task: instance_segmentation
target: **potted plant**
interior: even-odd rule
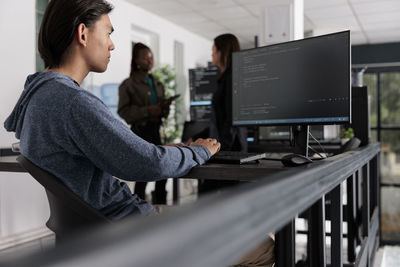
[[[353,128],[349,127],[348,129],[344,128],[340,131],[339,136],[341,140],[341,144],[343,145],[351,139],[354,138],[354,132]]]
[[[183,123],[179,122],[178,118],[180,117],[179,111],[182,110],[178,107],[184,104],[181,98],[179,98],[172,102],[170,107],[170,111],[168,117],[162,121],[162,127],[160,133],[163,144],[166,144],[178,142],[180,138],[182,133]],[[166,65],[155,67],[152,73],[164,86],[165,94],[166,98],[176,95],[176,73],[174,69],[170,65],[166,64]]]

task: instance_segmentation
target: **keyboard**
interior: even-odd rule
[[[218,163],[237,164],[241,164],[258,160],[262,159],[266,157],[266,153],[253,153],[234,151],[220,151],[213,155],[208,162],[213,163]]]
[[[285,155],[290,154],[292,153],[287,152],[289,153],[273,152],[268,152],[266,153],[265,154],[265,158],[268,159],[274,160],[274,159],[278,160],[285,156]]]

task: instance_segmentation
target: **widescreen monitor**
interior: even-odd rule
[[[237,52],[233,53],[232,71],[233,95],[233,125],[299,125],[322,124],[342,124],[351,122],[351,58],[350,31],[344,31],[331,34],[283,43]]]

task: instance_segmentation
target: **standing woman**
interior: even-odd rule
[[[219,73],[217,89],[212,98],[212,107],[211,122],[209,132],[209,136],[218,140],[221,144],[221,150],[226,151],[238,151],[247,152],[247,129],[243,127],[236,127],[232,126],[232,53],[240,50],[240,45],[238,39],[232,34],[223,34],[215,37],[212,49],[212,64],[219,68]],[[233,181],[211,180],[199,180],[198,189],[200,194],[216,190],[237,184],[238,183]]]
[[[156,145],[161,145],[160,131],[161,119],[167,117],[169,112],[169,102],[165,100],[164,93],[164,85],[150,73],[153,67],[153,54],[149,47],[141,43],[136,43],[133,48],[132,55],[130,76],[122,82],[119,88],[119,96],[118,113],[127,123],[131,125],[131,130],[137,135],[147,141]],[[167,180],[156,181],[155,191],[152,192],[152,200],[153,204],[166,204],[166,197],[167,193],[165,187]],[[134,191],[140,198],[145,199],[145,189],[148,182],[136,182]]]
[[[215,37],[212,49],[212,64],[218,67],[219,70],[218,85],[217,89],[213,96],[212,101],[213,116],[212,117],[212,125],[210,131],[211,137],[216,138],[221,142],[221,150],[230,151],[240,151],[247,152],[247,130],[243,127],[233,127],[232,124],[232,53],[240,50],[240,45],[238,39],[232,34],[223,34]]]

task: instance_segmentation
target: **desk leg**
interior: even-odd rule
[[[172,178],[173,184],[173,202],[174,206],[175,204],[179,204],[179,194],[180,196],[179,187],[179,179],[177,178],[173,179]]]
[[[295,267],[295,225],[294,219],[275,234],[275,267]]]
[[[307,248],[308,254],[307,256],[310,267],[326,267],[326,257],[325,246],[326,242],[325,235],[326,237],[325,226],[325,198],[324,196],[309,208],[308,215],[308,237]]]

